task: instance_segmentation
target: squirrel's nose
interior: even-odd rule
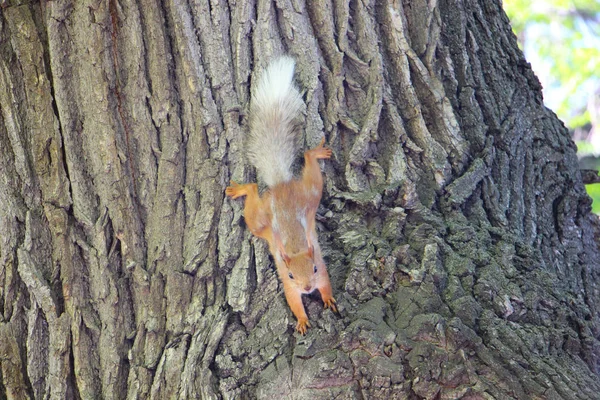
[[[310,287],[312,286],[308,285],[304,287],[304,289],[306,292],[310,292],[312,288]]]

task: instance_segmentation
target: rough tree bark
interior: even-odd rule
[[[598,252],[587,198],[577,168],[575,148],[560,120],[542,105],[540,85],[518,48],[500,4],[492,0],[254,1],[149,0],[136,2],[113,0],[43,1],[3,0],[0,13],[0,398],[70,399],[259,398],[592,399],[600,394]],[[295,322],[283,296],[264,243],[251,238],[242,221],[242,202],[226,199],[223,190],[231,178],[245,182],[254,178],[243,151],[251,81],[274,54],[289,53],[298,60],[297,81],[306,102],[304,144],[315,145],[324,133],[336,156],[323,164],[327,187],[317,221],[340,312],[323,311],[318,298],[305,299],[313,327],[305,338],[293,332]]]

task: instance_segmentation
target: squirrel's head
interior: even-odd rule
[[[287,271],[283,271],[289,279],[289,282],[300,291],[307,294],[313,292],[316,286],[318,273],[318,267],[314,260],[314,252],[312,246],[307,251],[301,252],[290,256],[283,254],[282,257],[286,266]]]

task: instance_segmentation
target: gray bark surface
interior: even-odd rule
[[[393,1],[145,1],[2,1],[0,8],[0,399],[237,399],[242,398],[347,399],[596,399],[600,390],[599,252],[595,237],[599,233],[577,167],[575,147],[562,123],[542,103],[540,84],[520,52],[500,3],[486,0]],[[312,327],[304,338],[294,332],[295,320],[286,303],[265,244],[251,236],[243,224],[242,202],[224,198],[228,180],[252,181],[256,175],[243,156],[251,82],[272,57],[285,52],[297,59],[296,79],[307,105],[302,127],[304,147],[315,146],[324,134],[335,155],[323,164],[326,186],[318,217],[319,236],[340,311],[336,316],[313,296],[305,301]]]

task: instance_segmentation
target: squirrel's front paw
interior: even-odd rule
[[[305,335],[305,334],[307,330],[310,326],[310,324],[307,318],[301,318],[300,320],[299,318],[296,327],[296,329],[300,334]]]
[[[324,298],[323,300],[324,304],[324,308],[330,308],[332,311],[337,312],[337,309],[335,304],[336,302],[334,298],[332,297],[328,297],[330,298]]]

